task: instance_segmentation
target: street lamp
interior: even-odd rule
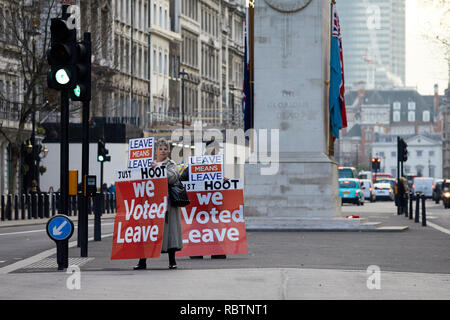
[[[231,100],[232,100],[231,103],[232,112],[231,123],[233,127],[235,124],[235,107],[234,103],[235,103],[234,91],[239,89],[237,89],[233,84],[231,86],[230,84]]]
[[[182,126],[183,144],[182,153],[183,163],[184,161],[184,136],[185,118],[185,107],[184,96],[185,86],[184,82],[185,80],[184,76],[190,75],[183,69],[179,73],[179,74],[181,78],[181,82],[182,90],[181,94],[182,94],[181,98],[182,112]]]

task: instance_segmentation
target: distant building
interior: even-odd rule
[[[401,136],[407,144],[408,155],[408,159],[404,164],[403,175],[411,175],[436,178],[442,178],[442,143],[440,134],[410,134]],[[381,158],[381,164],[380,171],[390,173],[397,178],[397,134],[383,134],[378,136],[376,140],[372,145],[372,152],[373,156]]]
[[[442,142],[443,166],[443,177],[450,178],[450,81],[449,85],[445,93],[445,97],[444,97],[442,105],[443,105],[442,111],[443,117],[443,132],[442,136],[443,144]]]
[[[376,89],[398,87],[403,87],[405,82],[405,0],[348,0],[336,2],[340,21],[343,45],[345,79],[348,89],[362,83],[365,89]]]
[[[336,148],[336,158],[341,165],[365,167],[370,169],[370,158],[377,155],[373,147],[377,143],[391,144],[396,149],[396,136],[407,137],[409,138],[420,135],[426,136],[434,141],[442,135],[442,116],[441,103],[442,97],[438,97],[436,88],[436,94],[432,96],[422,96],[416,90],[408,89],[386,90],[366,90],[348,91],[346,95],[348,125],[347,129],[342,130],[342,139],[337,139]],[[435,166],[442,165],[442,159],[439,163],[433,160]],[[391,170],[390,164],[386,164],[385,168]],[[434,172],[442,172],[442,170],[435,169]]]

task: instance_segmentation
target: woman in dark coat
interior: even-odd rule
[[[169,257],[169,269],[176,269],[177,267],[175,256],[175,252],[181,250],[183,246],[182,241],[181,217],[178,207],[172,205],[170,199],[168,199],[168,211],[166,212],[162,246],[161,251],[163,253],[168,253]],[[180,178],[176,163],[172,160],[168,158],[169,152],[169,143],[164,139],[160,139],[155,143],[156,155],[156,162],[152,162],[152,167],[161,166],[165,166],[166,168],[168,184],[172,185],[178,182]],[[146,259],[142,258],[134,268],[136,270],[146,269]]]

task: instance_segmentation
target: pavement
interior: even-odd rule
[[[186,257],[177,258],[178,270],[168,270],[168,254],[162,254],[160,258],[149,259],[147,270],[137,271],[131,270],[138,260],[110,260],[113,234],[103,234],[102,241],[89,241],[89,257],[80,258],[80,250],[76,246],[76,235],[72,238],[69,265],[76,266],[66,271],[56,271],[55,248],[0,269],[0,299],[185,299],[189,300],[220,299],[359,299],[450,299],[450,235],[431,227],[424,227],[402,216],[397,216],[393,209],[384,211],[372,204],[367,204],[363,207],[343,206],[343,214],[357,214],[369,220],[382,222],[384,226],[408,226],[401,232],[340,232],[324,231],[320,232],[300,231],[247,231],[248,255],[229,255],[225,260],[213,260],[208,256],[201,260],[193,260]]]

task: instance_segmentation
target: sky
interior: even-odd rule
[[[448,20],[444,20],[442,6],[437,7],[435,4],[442,3],[442,0],[406,0],[406,86],[417,88],[420,94],[434,94],[434,84],[437,83],[439,87],[439,94],[443,94],[448,84],[448,60],[442,45],[439,45],[436,41],[430,40],[437,34],[442,35],[445,33],[450,37],[450,1],[447,1],[446,7]],[[447,22],[447,28],[440,23]]]

